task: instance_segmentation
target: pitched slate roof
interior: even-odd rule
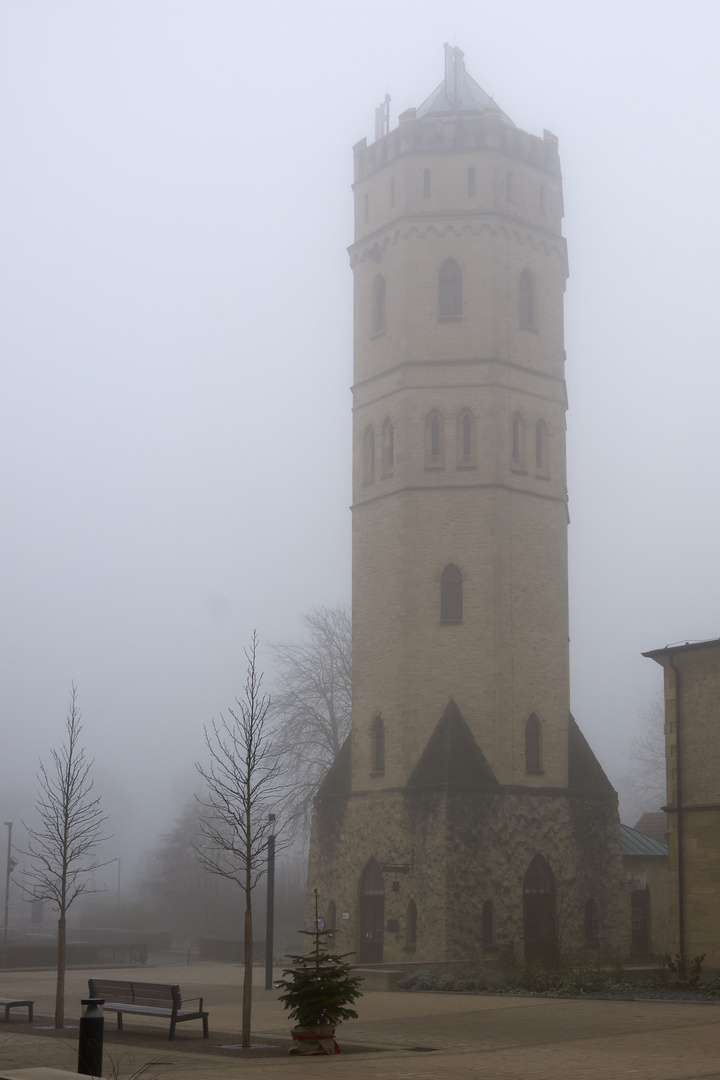
[[[498,783],[488,763],[455,702],[451,698],[407,783],[407,788],[439,784],[466,787],[498,788]]]
[[[607,794],[615,791],[573,717],[571,714],[569,720],[568,745],[568,786],[572,789],[580,789],[596,793]]]
[[[326,774],[317,791],[317,795],[327,795],[348,794],[351,790],[351,740],[349,734],[341,747],[332,765]]]
[[[445,77],[441,83],[417,110],[417,117],[449,115],[483,112],[489,109],[496,110],[508,125],[514,126],[510,119],[484,90],[466,71],[463,52],[458,48],[445,44]]]
[[[620,824],[622,855],[633,855],[667,857],[668,851],[667,844],[661,842],[639,832],[631,827]]]

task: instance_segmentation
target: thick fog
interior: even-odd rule
[[[257,626],[269,690],[273,680],[266,644],[298,636],[303,611],[349,599],[351,308],[352,144],[373,133],[374,108],[390,93],[392,117],[423,100],[443,78],[443,41],[462,47],[468,70],[518,126],[539,135],[548,127],[560,140],[570,265],[566,313],[573,712],[614,783],[622,776],[640,712],[661,686],[661,672],[641,650],[720,634],[716,417],[720,380],[716,329],[720,231],[717,46],[720,8],[709,2],[674,4],[636,0],[426,4],[240,3],[235,0],[7,0],[0,8],[0,170],[2,370],[0,389],[1,490],[0,813],[17,821],[31,810],[37,759],[61,742],[71,680],[76,682],[97,783],[111,816],[108,855],[129,861],[167,826],[196,784],[194,762],[203,755],[202,728],[242,691],[244,644]]]

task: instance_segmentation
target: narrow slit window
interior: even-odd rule
[[[473,198],[476,194],[476,172],[475,167],[469,167],[468,172],[468,196]]]
[[[363,205],[363,219],[364,223],[369,223],[369,194],[366,193],[364,196]]]
[[[462,426],[462,457],[466,460],[470,459],[472,452],[472,420],[469,414],[466,413],[463,417]]]
[[[394,462],[395,456],[394,452],[395,448],[394,443],[394,428],[391,420],[387,418],[384,423],[383,427],[382,450],[382,465],[383,473],[387,474],[391,473],[394,467]]]
[[[436,408],[426,415],[425,424],[425,469],[444,469],[444,422],[440,413]]]
[[[512,417],[511,439],[512,443],[511,454],[512,469],[517,472],[524,472],[526,459],[525,450],[525,425],[522,417],[518,412]]]
[[[434,458],[440,458],[440,420],[438,414],[434,413],[431,419],[431,456]]]
[[[375,478],[375,432],[373,426],[369,425],[365,430],[363,437],[363,481],[367,484],[373,483]]]
[[[431,174],[430,169],[423,169],[423,197],[428,199],[431,195]]]

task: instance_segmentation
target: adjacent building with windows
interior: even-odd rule
[[[720,971],[720,639],[667,646],[642,654],[660,664],[664,673],[666,769],[668,846],[669,951],[690,957],[705,956],[704,968]]]
[[[445,46],[445,79],[422,106],[404,111],[393,131],[381,121],[374,143],[355,146],[355,241],[349,250],[354,277],[353,678],[352,734],[317,795],[309,865],[309,888],[318,890],[322,909],[337,911],[337,948],[356,952],[360,963],[455,959],[513,951],[521,959],[563,949],[582,955],[626,955],[629,947],[616,795],[569,711],[568,629],[563,296],[567,272],[557,139],[547,130],[541,138],[520,130],[466,72],[462,51]]]

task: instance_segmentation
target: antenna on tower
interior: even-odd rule
[[[384,102],[375,109],[375,139],[376,141],[389,133],[390,121],[390,104],[391,98],[389,94],[386,94]]]

